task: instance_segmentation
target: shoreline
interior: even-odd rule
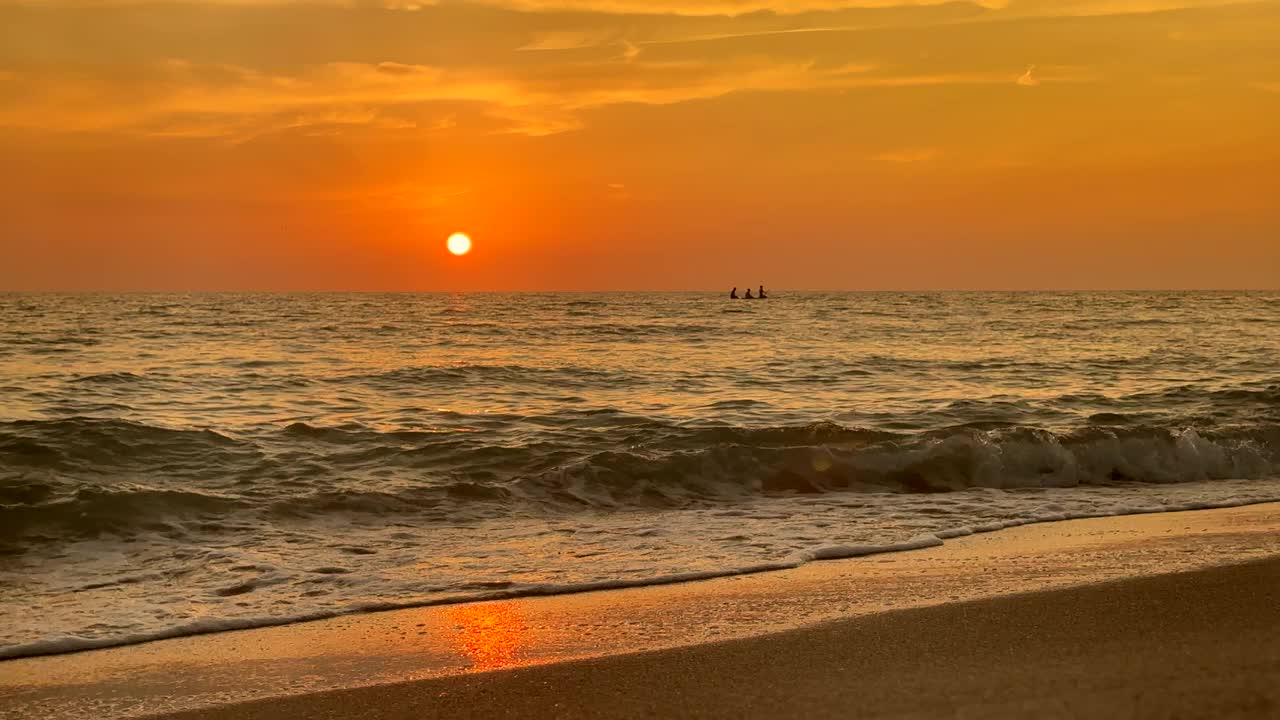
[[[1280,595],[1280,557],[1247,563],[887,612],[757,637],[493,672],[332,691],[156,716],[153,720],[278,720],[302,717],[341,717],[356,720],[416,720],[437,717],[585,718],[712,717],[716,718],[857,717],[931,718],[952,716],[1121,718],[1140,717],[1210,717],[1269,718],[1280,710],[1280,628],[1273,622]],[[1254,590],[1238,597],[1241,586]]]
[[[791,557],[750,567],[680,573],[650,578],[606,580],[568,585],[544,585],[479,593],[439,600],[389,602],[367,607],[319,611],[278,618],[233,618],[195,622],[124,638],[61,638],[37,641],[0,649],[0,664],[11,661],[131,647],[156,642],[232,632],[249,631],[325,621],[360,615],[479,603],[636,589],[715,580],[798,569],[810,563],[846,560],[913,551],[941,546],[957,539],[1033,525],[1144,515],[1218,510],[1280,503],[1280,497],[1266,499],[1139,508],[1116,514],[1064,514],[1059,517],[1017,518],[992,526],[953,528],[886,545],[847,546],[821,546],[797,553]]]
[[[347,692],[362,686],[492,675],[488,671],[692,648],[798,630],[924,607],[934,607],[1238,564],[1250,560],[1280,557],[1280,504],[1270,503],[1211,510],[1149,513],[1039,523],[948,540],[943,546],[808,564],[785,570],[691,582],[462,604],[440,605],[345,616],[312,622],[193,636],[70,654],[0,661],[0,710],[53,718],[83,716],[122,717],[221,706],[273,696],[312,696],[326,691]]]

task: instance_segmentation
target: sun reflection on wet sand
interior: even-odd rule
[[[527,643],[527,630],[522,616],[513,602],[499,602],[462,605],[448,611],[448,619],[455,624],[456,635],[452,639],[458,651],[470,660],[474,670],[487,670],[507,667],[520,663],[521,652]]]

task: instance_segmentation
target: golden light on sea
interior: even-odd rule
[[[479,670],[492,670],[519,664],[521,652],[526,642],[527,629],[521,616],[515,605],[509,602],[462,604],[447,611],[447,616],[455,625],[456,633],[452,641],[460,653],[470,660],[473,668]]]

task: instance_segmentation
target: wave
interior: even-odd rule
[[[248,506],[248,501],[205,493],[163,489],[141,486],[125,486],[114,489],[82,488],[69,496],[50,500],[56,491],[51,485],[38,483],[17,488],[0,486],[0,498],[14,498],[25,490],[28,498],[39,498],[45,501],[0,505],[0,540],[12,540],[28,536],[42,537],[46,540],[71,540],[93,537],[106,533],[129,535],[144,531],[173,536],[184,534],[182,528],[169,522],[178,517],[206,517],[214,522]]]
[[[232,458],[255,453],[252,447],[209,429],[172,429],[119,419],[80,417],[46,421],[29,420],[0,423],[0,468],[15,466],[69,471],[84,470],[99,472],[130,467],[145,467],[182,462],[227,464]]]
[[[407,367],[371,374],[345,376],[342,381],[354,381],[397,390],[413,390],[445,384],[453,386],[459,383],[481,384],[487,386],[533,385],[539,387],[562,385],[608,384],[631,380],[631,375],[584,367],[561,367],[549,368],[521,365],[460,364]]]
[[[626,324],[606,323],[585,323],[564,326],[560,330],[569,336],[614,339],[668,337],[703,337],[720,332],[721,328],[713,325],[690,323],[630,323]]]
[[[743,442],[756,438],[764,442],[717,443],[701,449],[668,453],[602,452],[543,474],[520,478],[515,484],[532,497],[529,487],[549,496],[592,506],[666,506],[771,493],[876,492],[916,493],[948,492],[976,488],[1015,489],[1132,483],[1170,483],[1269,477],[1280,473],[1280,427],[1264,427],[1226,435],[1203,435],[1193,430],[1090,428],[1061,436],[1041,429],[1015,427],[989,430],[964,427],[917,436],[900,436],[826,426],[815,428],[746,432],[739,436]],[[803,437],[805,444],[788,444]]]
[[[68,382],[79,384],[104,384],[108,385],[133,383],[143,380],[142,376],[129,372],[108,372],[103,373],[88,375],[73,378]]]
[[[103,533],[180,533],[189,529],[339,515],[409,517],[421,522],[450,522],[533,513],[557,515],[582,511],[622,511],[721,505],[771,495],[842,493],[943,493],[982,488],[1009,490],[1266,478],[1280,476],[1280,425],[1264,424],[1205,429],[1157,427],[1120,415],[1100,415],[1098,424],[1063,432],[977,420],[930,432],[897,433],[824,423],[766,428],[675,425],[606,408],[542,417],[484,417],[496,431],[455,426],[386,432],[356,424],[328,428],[297,422],[257,437],[237,438],[211,431],[161,428],[127,421],[80,418],[0,423],[0,538],[23,547],[22,538],[76,539]],[[521,442],[513,441],[508,430],[513,422],[525,428]],[[464,427],[479,420],[463,416]]]

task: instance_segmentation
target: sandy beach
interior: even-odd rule
[[[757,638],[525,669],[311,695],[172,716],[197,720],[273,720],[302,717],[383,720],[435,717],[584,718],[700,717],[721,718],[836,717],[1275,717],[1280,711],[1280,629],[1274,618],[1280,603],[1280,559],[1241,565],[887,613]]]
[[[477,717],[666,716],[739,717],[789,715],[929,716],[1050,715],[1083,716],[1266,716],[1274,711],[1280,670],[1280,637],[1273,622],[1280,578],[1280,506],[1268,504],[1215,510],[1123,516],[1040,524],[960,538],[926,549],[811,564],[792,570],[672,585],[373,613],[294,625],[172,639],[133,646],[0,663],[0,711],[11,717],[133,717],[190,712],[190,717]]]

